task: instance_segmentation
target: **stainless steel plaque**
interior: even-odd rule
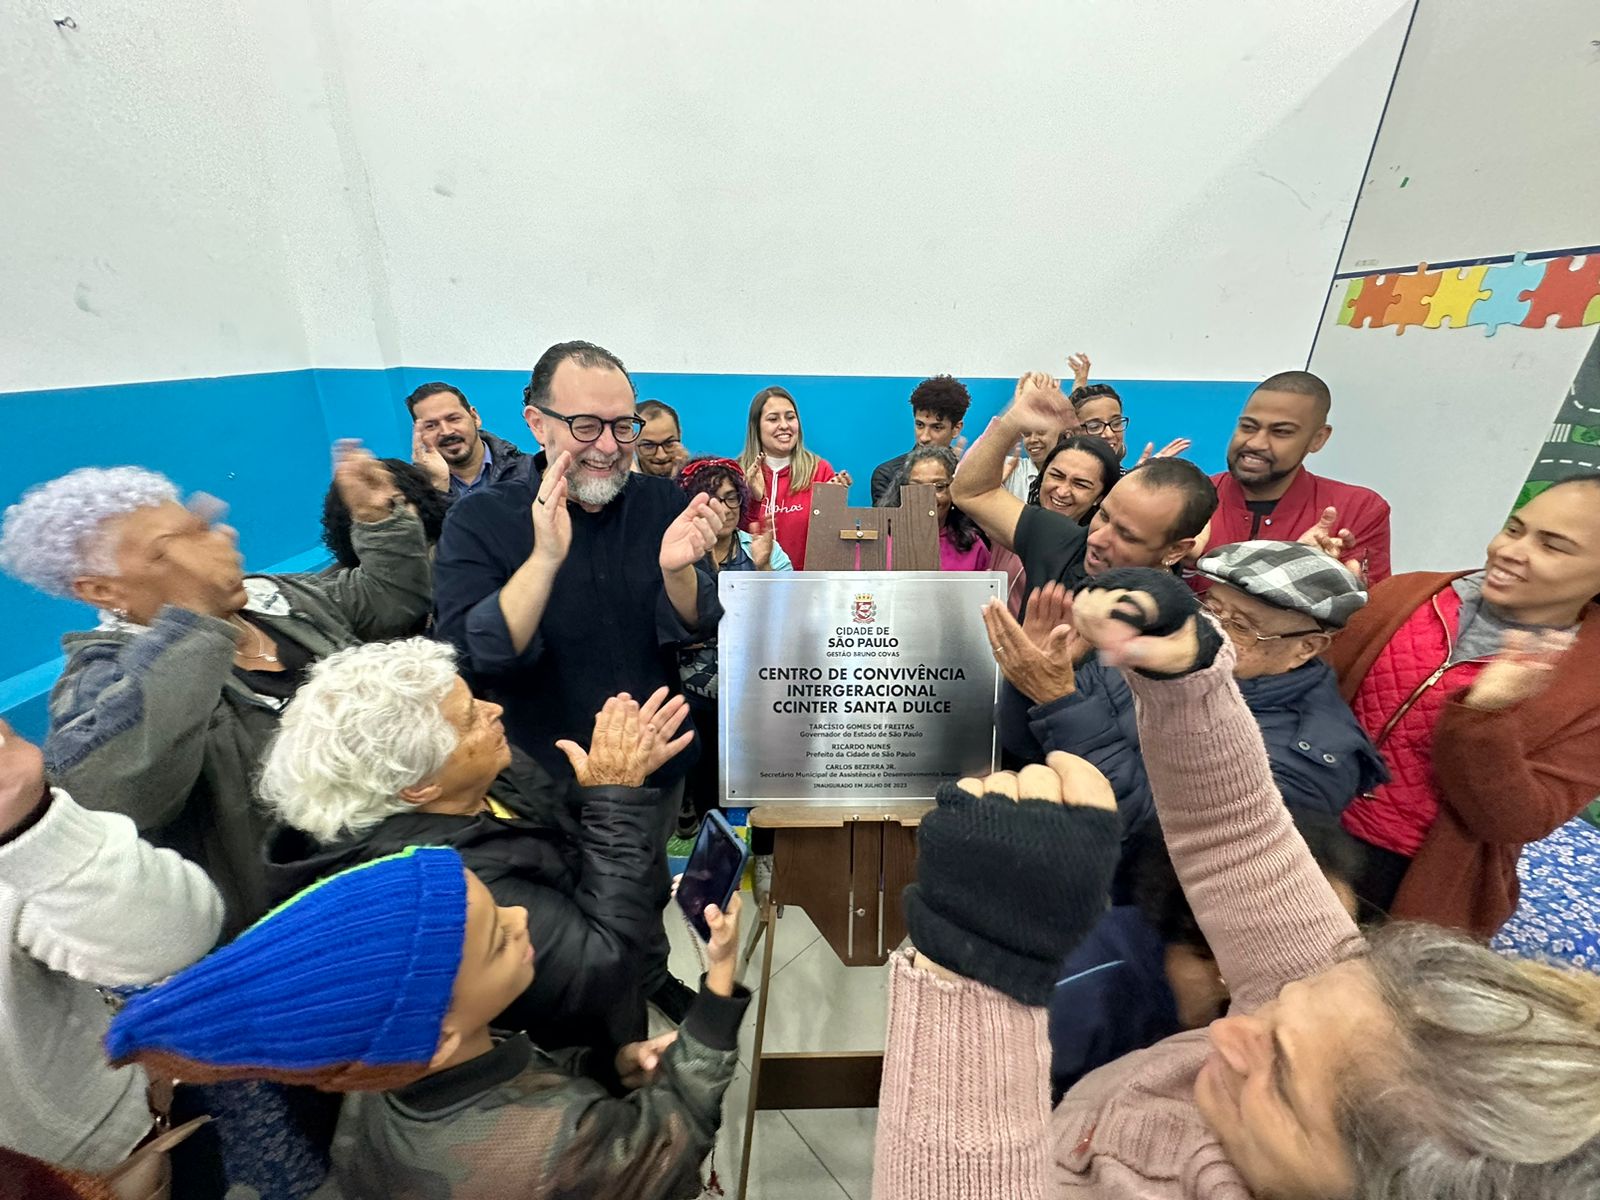
[[[993,770],[996,747],[994,714],[999,677],[979,610],[986,599],[1005,595],[1006,577],[999,572],[726,572],[718,578],[724,613],[718,632],[720,751],[729,807],[779,801],[849,804],[931,799],[941,781]]]

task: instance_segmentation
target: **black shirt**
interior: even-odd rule
[[[897,457],[880,464],[873,470],[870,480],[870,498],[873,506],[878,506],[883,502],[883,498],[893,489],[899,475],[904,468],[907,454],[903,454]]]
[[[1278,498],[1269,500],[1246,500],[1246,507],[1252,514],[1251,541],[1259,537],[1262,520],[1272,515],[1279,502]]]
[[[573,529],[572,546],[556,577],[540,624],[523,653],[516,653],[499,606],[499,590],[532,553],[534,539],[530,513],[540,478],[537,471],[528,478],[513,478],[464,496],[453,505],[438,545],[434,568],[437,637],[455,645],[475,690],[503,705],[507,737],[558,779],[571,778],[571,765],[554,743],[567,738],[586,748],[592,736],[594,717],[609,696],[625,691],[642,703],[661,685],[680,692],[676,647],[706,639],[721,616],[714,577],[699,568],[698,625],[686,628],[668,598],[659,565],[660,539],[686,505],[684,493],[669,480],[632,473],[619,496],[595,514],[569,501]],[[698,755],[697,743],[668,763],[649,782],[665,787],[679,780]]]
[[[1084,559],[1088,530],[1074,519],[1030,503],[1024,507],[1018,519],[1013,540],[1014,549],[1023,566],[1029,591],[1052,581],[1062,582],[1070,591],[1085,578]]]
[[[310,652],[294,640],[268,628],[246,609],[237,614],[271,643],[275,643],[275,652],[282,670],[276,671],[249,669],[234,665],[233,672],[246,687],[259,696],[276,702],[280,711],[292,699],[303,682],[313,658]]]

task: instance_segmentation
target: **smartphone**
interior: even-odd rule
[[[719,811],[711,810],[705,816],[686,867],[678,883],[676,898],[702,941],[710,942],[710,930],[704,918],[704,908],[711,903],[725,911],[738,888],[749,854],[748,847],[737,835]]]

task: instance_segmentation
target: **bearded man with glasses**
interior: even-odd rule
[[[688,500],[670,480],[629,470],[645,422],[635,413],[636,388],[619,358],[595,344],[572,340],[550,347],[536,363],[525,391],[524,419],[542,449],[529,480],[509,480],[462,498],[453,508],[435,557],[436,634],[456,645],[464,672],[479,694],[501,705],[508,740],[558,779],[571,778],[573,768],[557,742],[587,744],[594,718],[609,696],[625,692],[642,703],[660,688],[680,692],[677,650],[712,637],[721,614],[714,577],[701,566],[722,524],[707,495]],[[681,803],[685,773],[700,753],[698,743],[665,764],[646,783],[662,790],[658,853],[660,903],[668,899],[665,847]],[[645,993],[669,1018],[680,1020],[694,994],[667,973],[665,933],[643,967]]]

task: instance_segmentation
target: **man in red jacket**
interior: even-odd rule
[[[1304,467],[1304,459],[1324,446],[1333,432],[1327,420],[1331,404],[1329,388],[1319,377],[1304,371],[1286,371],[1268,378],[1254,390],[1239,418],[1227,452],[1228,471],[1212,477],[1218,493],[1218,508],[1212,520],[1208,549],[1248,540],[1297,540],[1318,524],[1330,507],[1336,511],[1330,526],[1350,534],[1339,557],[1360,562],[1368,583],[1378,583],[1390,575],[1390,507],[1384,499],[1370,489],[1316,476]]]

